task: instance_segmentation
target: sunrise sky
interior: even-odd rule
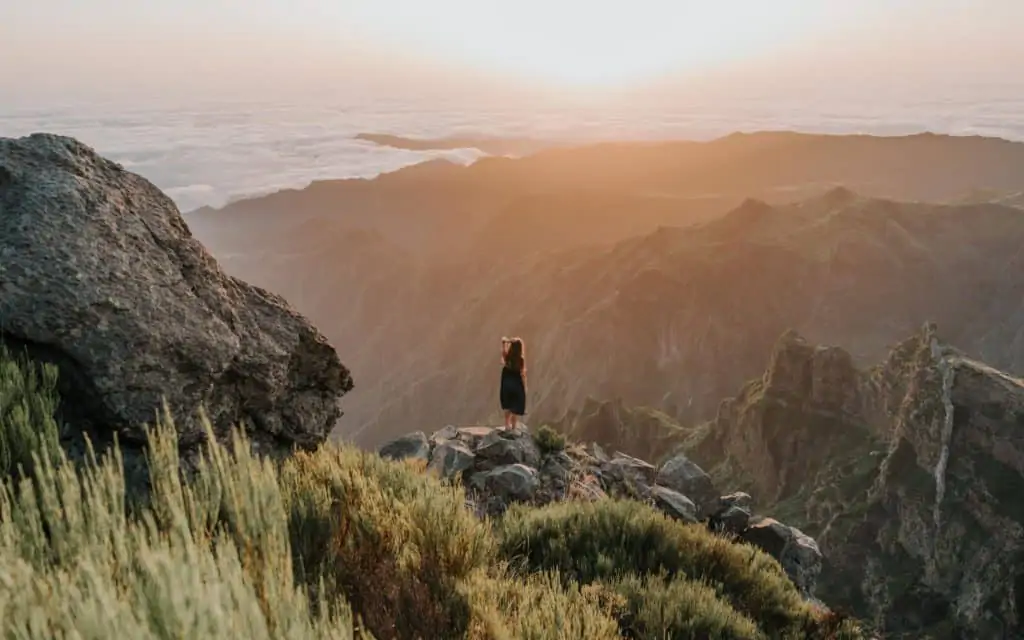
[[[473,81],[554,87],[574,91],[601,91],[745,70],[776,75],[780,82],[812,75],[833,80],[846,73],[872,77],[893,73],[933,79],[992,80],[1019,78],[1024,58],[1024,0],[1012,0],[518,0],[514,2],[479,0],[35,0],[3,3],[0,14],[0,89],[12,93],[56,93],[94,90],[265,91],[269,83],[284,89],[339,83],[400,89],[438,82]]]

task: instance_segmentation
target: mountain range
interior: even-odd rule
[[[815,610],[839,625],[848,612],[891,638],[988,640],[1024,638],[1024,437],[1024,381],[1017,374],[1022,358],[1021,211],[1003,189],[989,199],[983,186],[952,204],[900,201],[838,187],[785,204],[750,198],[724,213],[635,233],[604,224],[604,240],[552,239],[546,247],[510,240],[496,250],[470,245],[444,253],[412,250],[383,228],[344,220],[281,219],[277,233],[245,245],[247,227],[238,226],[230,270],[253,270],[338,336],[330,340],[278,295],[228,275],[183,223],[173,202],[155,186],[71,138],[39,134],[16,140],[0,139],[0,238],[5,395],[14,400],[3,423],[4,466],[22,473],[36,446],[64,445],[73,460],[94,459],[92,443],[122,445],[124,482],[111,475],[113,485],[148,491],[145,469],[154,458],[192,471],[225,470],[221,453],[209,467],[202,455],[204,437],[227,442],[237,422],[249,429],[252,452],[238,439],[234,456],[286,459],[306,448],[335,459],[338,450],[319,449],[344,407],[363,421],[343,435],[368,442],[415,431],[395,442],[446,477],[468,470],[470,484],[497,494],[456,495],[448,510],[432,499],[418,507],[446,534],[467,505],[480,514],[519,510],[505,499],[600,500],[607,489],[653,503],[718,553],[700,555],[668,543],[665,554],[709,563],[678,565],[681,576],[715,575],[746,586],[785,576],[798,591],[787,610],[758,605],[753,612],[772,638],[776,614]],[[428,438],[425,430],[444,422],[465,423],[492,410],[497,334],[518,333],[527,338],[533,421],[538,430],[445,426]],[[147,419],[162,407],[176,438],[142,456]],[[608,556],[586,543],[592,532],[569,505],[566,530],[602,565]],[[638,512],[622,511],[614,522],[599,514],[614,548]],[[779,561],[756,568],[736,541],[751,542]],[[633,528],[640,556],[623,561],[631,569],[649,555],[652,538]],[[420,491],[386,468],[388,492]],[[35,364],[55,364],[25,376],[7,349]],[[320,490],[281,494],[275,483],[273,495],[311,496],[333,510]],[[663,602],[677,612],[694,598],[678,594]],[[605,500],[596,510],[642,509]],[[69,495],[100,495],[68,481]],[[559,552],[571,569],[581,555]],[[358,365],[342,365],[334,344]],[[353,380],[364,395],[348,402]],[[116,490],[111,513],[125,510]],[[50,538],[33,524],[28,537]],[[31,514],[10,522],[38,522]]]
[[[590,398],[650,407],[688,425],[713,417],[719,401],[758,373],[778,336],[791,327],[814,341],[846,345],[858,363],[871,363],[924,321],[933,320],[965,352],[1012,372],[1024,371],[1024,214],[1007,194],[1024,191],[1024,144],[991,139],[922,135],[897,138],[764,133],[735,135],[707,143],[621,143],[547,150],[519,159],[489,158],[466,168],[437,160],[373,179],[332,181],[187,214],[188,225],[231,273],[281,294],[315,322],[345,354],[356,380],[338,434],[373,446],[416,425],[475,422],[489,418],[497,407],[498,337],[514,333],[526,339],[530,376],[530,421],[560,421]]]

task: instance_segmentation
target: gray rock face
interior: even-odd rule
[[[429,460],[431,449],[429,440],[424,432],[418,431],[398,438],[382,446],[379,450],[379,454],[383,457],[396,460],[409,459],[416,459]]]
[[[517,437],[514,432],[510,433],[495,431],[482,438],[475,450],[476,455],[491,466],[497,466],[520,463],[535,468],[540,465],[541,455],[539,450],[532,437]]]
[[[716,508],[719,495],[709,475],[700,467],[683,454],[679,454],[665,462],[657,472],[657,483],[661,485],[672,489],[690,498],[698,506],[700,514],[707,514]]]
[[[454,439],[458,437],[458,429],[453,425],[446,425],[446,426],[432,434],[430,441],[435,442]]]
[[[736,506],[728,506],[720,512],[713,514],[709,520],[709,528],[714,531],[719,532],[723,532],[736,535],[741,534],[748,526],[752,516],[751,512],[747,508]]]
[[[522,464],[510,464],[498,467],[490,471],[480,473],[475,476],[473,482],[478,486],[499,497],[516,500],[529,500],[539,487],[539,481],[536,469]]]
[[[639,490],[645,490],[654,484],[657,473],[657,468],[647,462],[617,451],[611,460],[601,465],[602,473],[615,482],[628,482],[634,484]]]
[[[748,493],[740,491],[719,497],[718,502],[718,510],[724,510],[732,507],[736,507],[748,510],[752,508],[753,504],[753,499]]]
[[[338,401],[353,385],[350,374],[326,339],[280,297],[226,275],[198,241],[193,238],[173,202],[154,185],[69,138],[40,134],[18,139],[0,138],[0,337],[15,351],[27,350],[31,357],[56,363],[61,369],[64,420],[77,430],[101,436],[117,431],[125,444],[144,442],[143,423],[153,423],[165,398],[185,447],[204,439],[196,408],[202,405],[219,437],[242,422],[257,446],[281,450],[293,444],[308,447],[322,443],[341,414]]]
[[[711,531],[722,532],[735,535],[741,534],[747,528],[752,517],[751,509],[753,501],[750,495],[744,492],[736,492],[718,498],[716,509],[708,516],[708,526]]]
[[[458,441],[441,441],[435,446],[427,468],[437,473],[443,478],[449,479],[471,467],[474,463],[475,455],[466,445]]]
[[[668,516],[692,524],[698,522],[696,505],[687,497],[666,487],[655,486],[650,489],[655,505]]]
[[[822,567],[822,554],[815,540],[805,534],[798,529],[783,524],[771,518],[760,518],[752,523],[741,535],[742,539],[759,547],[777,559],[796,586],[806,595],[813,594],[817,579]]]

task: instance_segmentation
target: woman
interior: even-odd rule
[[[506,338],[502,337],[502,369],[499,398],[505,419],[505,429],[518,427],[518,419],[525,414],[527,381],[525,355],[523,341],[519,338]]]

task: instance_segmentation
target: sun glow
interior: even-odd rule
[[[479,0],[370,0],[346,6],[346,18],[357,21],[352,30],[392,49],[435,57],[490,72],[532,77],[540,80],[582,86],[620,85],[667,73],[700,70],[736,60],[770,54],[805,37],[822,18],[836,19],[835,11],[824,7],[830,3],[801,0],[723,0],[718,2],[679,0],[522,0],[507,3]]]

